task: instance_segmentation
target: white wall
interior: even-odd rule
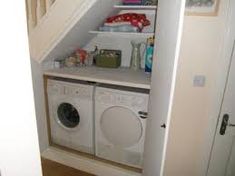
[[[40,156],[39,152],[38,139],[36,127],[36,119],[34,109],[32,84],[29,53],[27,41],[27,33],[25,9],[25,1],[6,1],[1,3],[0,10],[0,18],[1,24],[0,33],[1,61],[0,78],[1,82],[0,91],[0,103],[1,107],[0,124],[0,170],[2,176],[41,176]],[[10,11],[14,13],[9,14]]]
[[[214,17],[209,17],[187,16],[185,18],[181,52],[176,87],[176,93],[174,102],[173,113],[170,130],[169,143],[167,151],[167,158],[165,168],[165,176],[200,176],[204,175],[207,166],[208,158],[213,133],[217,119],[219,103],[220,99],[217,91],[218,85],[218,72],[221,67],[222,51],[225,33],[226,16],[228,0],[222,0],[220,6],[220,10],[218,16]],[[205,87],[193,87],[193,77],[196,75],[206,75],[206,83]]]

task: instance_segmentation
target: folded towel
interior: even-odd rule
[[[120,23],[130,24],[135,27],[139,28],[140,31],[142,31],[142,30],[145,26],[149,26],[150,25],[150,21],[147,18],[145,14],[129,13],[124,13],[126,14],[122,14],[110,17],[106,19],[105,25],[107,26],[111,26],[113,24],[115,26],[119,24]]]

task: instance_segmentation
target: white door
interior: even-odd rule
[[[163,174],[164,162],[168,136],[169,126],[171,115],[172,104],[174,95],[175,80],[179,54],[183,22],[185,5],[185,0],[158,0],[158,6],[157,19],[155,49],[153,68],[151,86],[149,109],[149,116],[148,120],[147,125],[144,162],[144,176],[162,176]]]
[[[235,176],[235,25],[234,21],[235,15],[235,0],[230,0],[231,14],[230,18],[231,20],[231,24],[229,44],[229,48],[230,64],[228,76],[226,84],[224,96],[221,109],[219,121],[217,129],[214,143],[212,151],[211,159],[208,172],[208,176]]]

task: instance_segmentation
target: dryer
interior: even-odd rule
[[[93,93],[94,87],[91,85],[82,84],[63,81],[48,79],[47,82],[48,107],[49,111],[50,133],[51,143],[79,151],[94,154],[94,148],[93,127],[94,129],[93,120]]]
[[[145,134],[147,115],[147,108],[149,96],[148,93],[141,93],[123,90],[119,90],[102,87],[97,87],[95,93],[95,153],[97,157],[123,164],[139,168],[142,168],[143,155],[144,149],[144,144]]]

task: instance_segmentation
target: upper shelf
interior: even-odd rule
[[[114,8],[121,9],[128,9],[143,10],[156,10],[157,8],[157,6],[155,5],[147,5],[149,6],[145,5],[114,5]]]
[[[89,31],[90,34],[97,34],[108,35],[112,36],[113,35],[125,36],[138,37],[144,37],[146,38],[154,36],[154,33],[153,32],[149,32],[143,33],[145,32],[140,33],[132,32],[117,32],[101,31]]]

